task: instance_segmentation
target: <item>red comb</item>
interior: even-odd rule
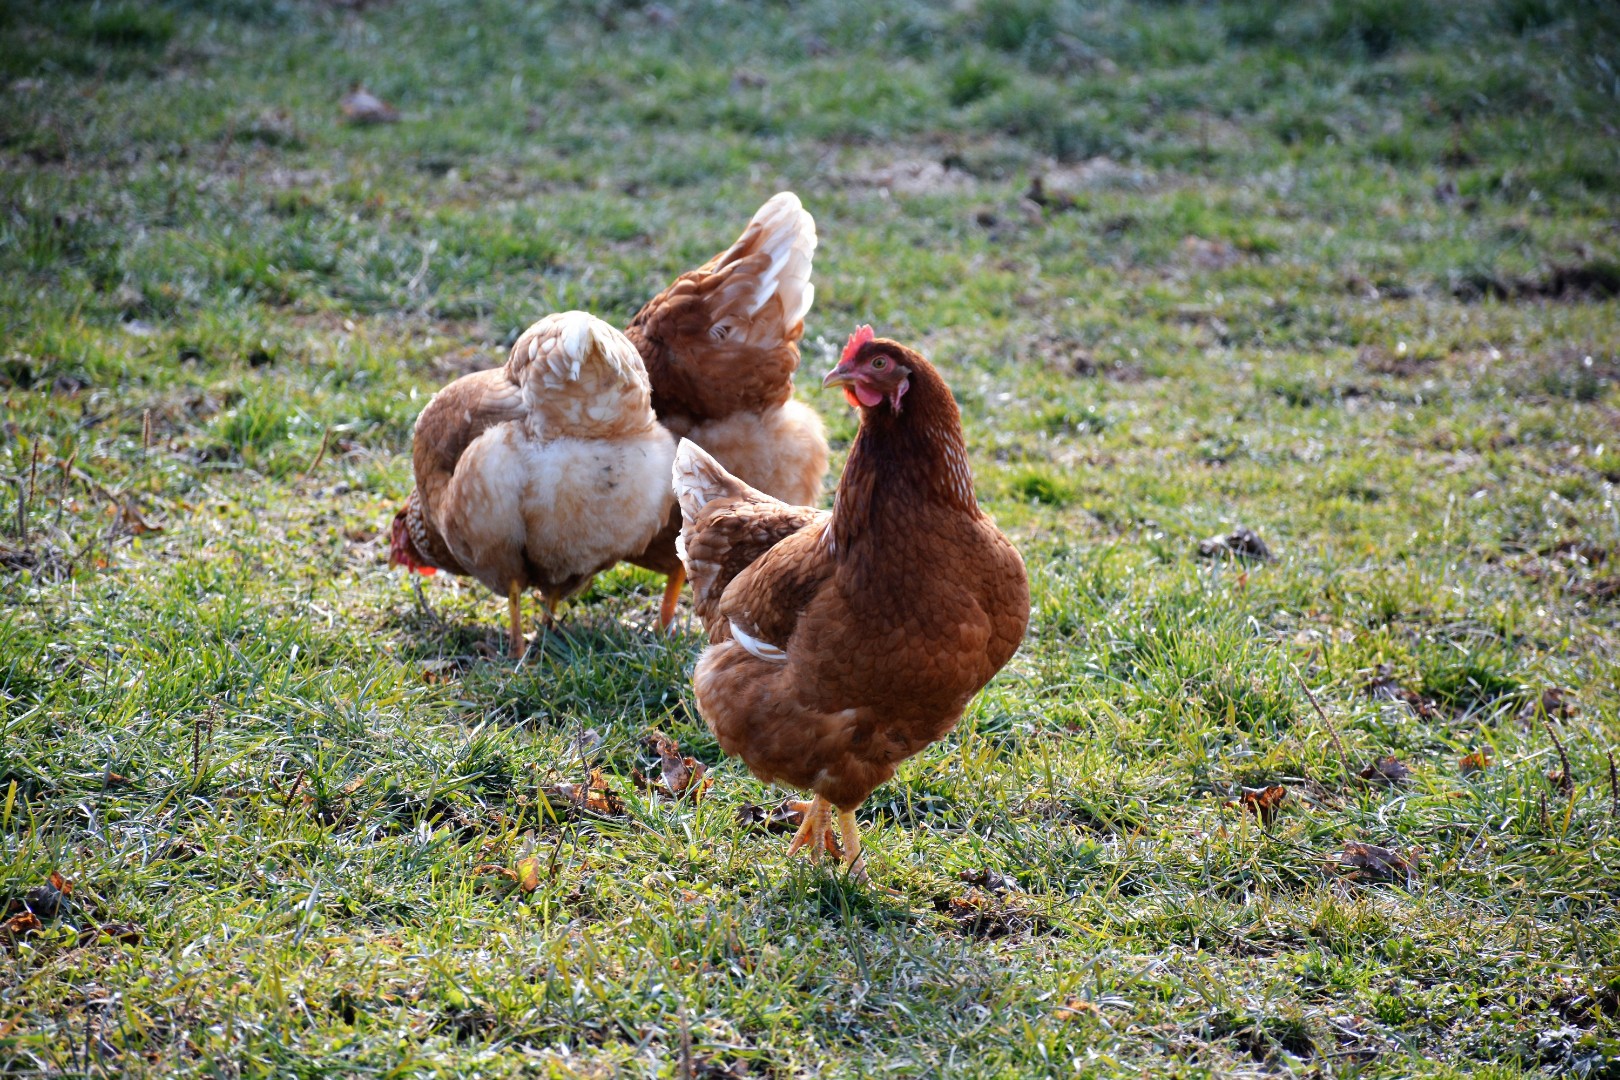
[[[862,346],[874,340],[875,335],[871,325],[861,325],[849,338],[841,356],[841,362],[849,360],[858,350]]]

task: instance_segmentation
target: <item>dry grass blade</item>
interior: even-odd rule
[[[1611,789],[1611,820],[1620,820],[1620,773],[1618,773],[1613,752],[1611,749],[1607,754],[1609,780]]]
[[[303,479],[307,480],[316,470],[322,462],[327,452],[331,436],[331,429],[328,425],[323,431],[323,436],[317,452],[303,473]]]

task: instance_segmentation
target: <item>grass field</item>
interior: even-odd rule
[[[0,1075],[943,1076],[1345,1074],[1620,1077],[1620,310],[1620,12],[1601,0],[1117,2],[515,4],[180,0],[0,6],[0,474]],[[841,461],[854,418],[814,380],[864,320],[938,362],[961,401],[981,499],[1026,554],[1036,605],[1027,643],[951,736],[911,761],[861,811],[878,891],[785,857],[786,838],[747,821],[782,798],[721,756],[693,707],[688,677],[702,634],[653,634],[660,580],[627,568],[603,576],[521,666],[503,660],[502,602],[441,575],[416,592],[386,561],[386,524],[410,488],[410,424],[437,385],[500,359],[522,325],[573,306],[622,323],[667,280],[727,244],[759,202],[783,187],[801,194],[821,232],[801,391],[826,416]],[[637,782],[654,728],[712,767],[705,798],[670,800]],[[399,109],[397,124],[345,124],[337,102],[358,81]],[[1276,558],[1201,557],[1199,542],[1246,525]],[[583,809],[566,797],[595,767],[612,794]]]

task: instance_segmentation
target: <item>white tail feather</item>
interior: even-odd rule
[[[740,494],[746,487],[721,466],[714,458],[695,443],[683,438],[677,448],[672,469],[672,486],[681,508],[683,519],[688,522],[695,520],[705,506],[718,498]]]
[[[584,366],[593,361],[606,362],[623,383],[648,386],[644,365],[634,345],[617,329],[588,313],[579,310],[549,314],[528,327],[513,346],[510,362],[526,367],[543,363],[546,385],[555,386],[579,380]]]
[[[740,239],[717,260],[716,270],[740,256],[744,239],[757,230],[760,239],[750,249],[768,254],[771,263],[755,280],[754,291],[746,306],[748,315],[757,312],[773,295],[781,297],[785,326],[790,327],[803,320],[813,303],[814,291],[810,278],[817,238],[814,221],[793,192],[781,192],[766,202],[755,214]]]

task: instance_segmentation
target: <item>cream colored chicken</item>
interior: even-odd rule
[[[595,574],[645,549],[667,524],[673,504],[668,481],[676,441],[654,417],[647,373],[635,346],[621,332],[587,313],[575,311],[547,316],[521,334],[503,367],[464,376],[437,393],[416,421],[413,452],[416,489],[394,519],[390,562],[428,574],[440,569],[474,578],[508,598],[512,656],[521,657],[525,647],[521,610],[522,592],[539,589],[549,613],[560,600],[581,590]]]

